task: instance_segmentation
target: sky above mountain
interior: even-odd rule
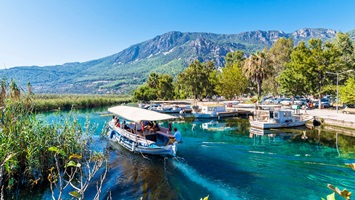
[[[0,0],[0,68],[8,68],[16,66],[27,66],[36,65],[41,66],[61,64],[68,62],[81,62],[103,57],[116,53],[132,45],[152,38],[170,31],[224,33],[229,34],[257,30],[281,30],[289,33],[302,28],[327,28],[339,31],[346,32],[355,28],[355,11],[355,1],[351,0],[234,0],[109,0],[102,1],[92,0],[63,0],[59,1],[37,0],[20,0],[12,1]]]

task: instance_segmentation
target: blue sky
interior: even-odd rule
[[[351,0],[245,0],[101,0],[30,0],[0,0],[0,68],[8,68],[16,66],[30,66],[34,65],[43,66],[60,64],[77,61],[82,62],[108,56],[118,52],[132,45],[152,38],[170,31],[225,33],[229,34],[255,30],[281,30],[289,33],[301,28],[328,28],[344,32],[355,29],[355,1]]]

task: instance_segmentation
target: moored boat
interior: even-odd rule
[[[146,121],[159,121],[177,118],[173,116],[139,108],[126,106],[117,106],[108,109],[109,112],[120,116],[125,119],[129,120],[133,122],[125,127],[121,126],[121,127],[116,126],[114,121],[108,122],[109,130],[107,134],[110,139],[125,148],[132,152],[137,153],[156,155],[160,155],[165,156],[165,155],[176,156],[178,142],[175,141],[169,144],[169,139],[174,138],[169,129],[159,126],[160,130],[154,131],[146,130],[142,129],[141,122]]]
[[[161,107],[158,107],[154,109],[151,110],[163,113],[180,113],[181,110],[182,112],[182,108],[178,106],[163,106],[165,107],[159,106]]]
[[[211,118],[230,117],[237,116],[239,112],[235,111],[227,111],[225,105],[221,105],[217,104],[218,105],[213,104],[211,105],[204,105],[202,106],[200,111],[192,111],[192,115],[193,114],[195,118],[206,119]]]
[[[256,110],[254,113],[254,117],[250,121],[250,123],[251,127],[256,128],[262,129],[279,128],[294,127],[301,126],[305,125],[306,122],[314,118],[312,117],[314,116],[306,115],[294,115],[292,110],[281,110],[280,107],[275,107],[275,109],[272,108],[274,107],[269,107],[268,110]]]

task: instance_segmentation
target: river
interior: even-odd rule
[[[98,126],[93,146],[99,150],[108,149],[110,169],[105,180],[101,198],[106,199],[109,195],[113,199],[184,199],[189,200],[202,198],[209,195],[210,199],[322,199],[333,192],[327,188],[327,184],[331,184],[342,190],[345,188],[350,191],[355,192],[355,171],[345,164],[350,163],[355,163],[355,138],[340,134],[316,129],[311,130],[304,127],[296,129],[280,130],[254,134],[250,132],[248,120],[241,118],[233,118],[217,121],[206,120],[202,121],[174,121],[173,126],[179,129],[183,138],[183,143],[179,145],[176,158],[166,157],[143,156],[139,154],[133,154],[117,145],[110,143],[107,139],[98,137],[104,125],[113,116],[106,113],[106,108],[101,109],[77,111],[76,115],[80,122],[84,122],[86,118]],[[59,116],[53,113],[46,113],[39,116],[52,123],[58,122]],[[87,191],[85,195],[86,199],[92,199],[96,192],[94,183]],[[42,199],[51,199],[50,193],[48,189],[42,196]],[[59,114],[66,115],[66,111]]]

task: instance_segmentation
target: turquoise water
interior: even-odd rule
[[[317,199],[324,198],[333,191],[327,188],[328,182],[339,188],[355,192],[355,171],[345,165],[347,163],[355,163],[355,138],[328,132],[303,128],[287,130],[270,131],[261,135],[255,135],[250,133],[247,119],[233,118],[209,124],[210,120],[189,122],[176,121],[172,124],[179,129],[183,137],[183,142],[178,148],[177,157],[145,157],[133,154],[115,144],[108,143],[106,139],[96,137],[94,146],[98,149],[109,149],[110,170],[106,178],[102,195],[102,200],[109,196],[113,199],[171,199],[199,199],[208,195],[213,199]],[[84,122],[86,118],[98,127],[95,135],[99,135],[104,123],[112,117],[104,113],[105,109],[81,111],[76,114],[79,120]],[[40,116],[51,122],[58,122],[58,116],[51,113]],[[93,184],[85,195],[86,199],[92,199],[96,192]],[[46,193],[42,199],[50,199],[50,195]],[[336,149],[336,140],[339,144]]]

